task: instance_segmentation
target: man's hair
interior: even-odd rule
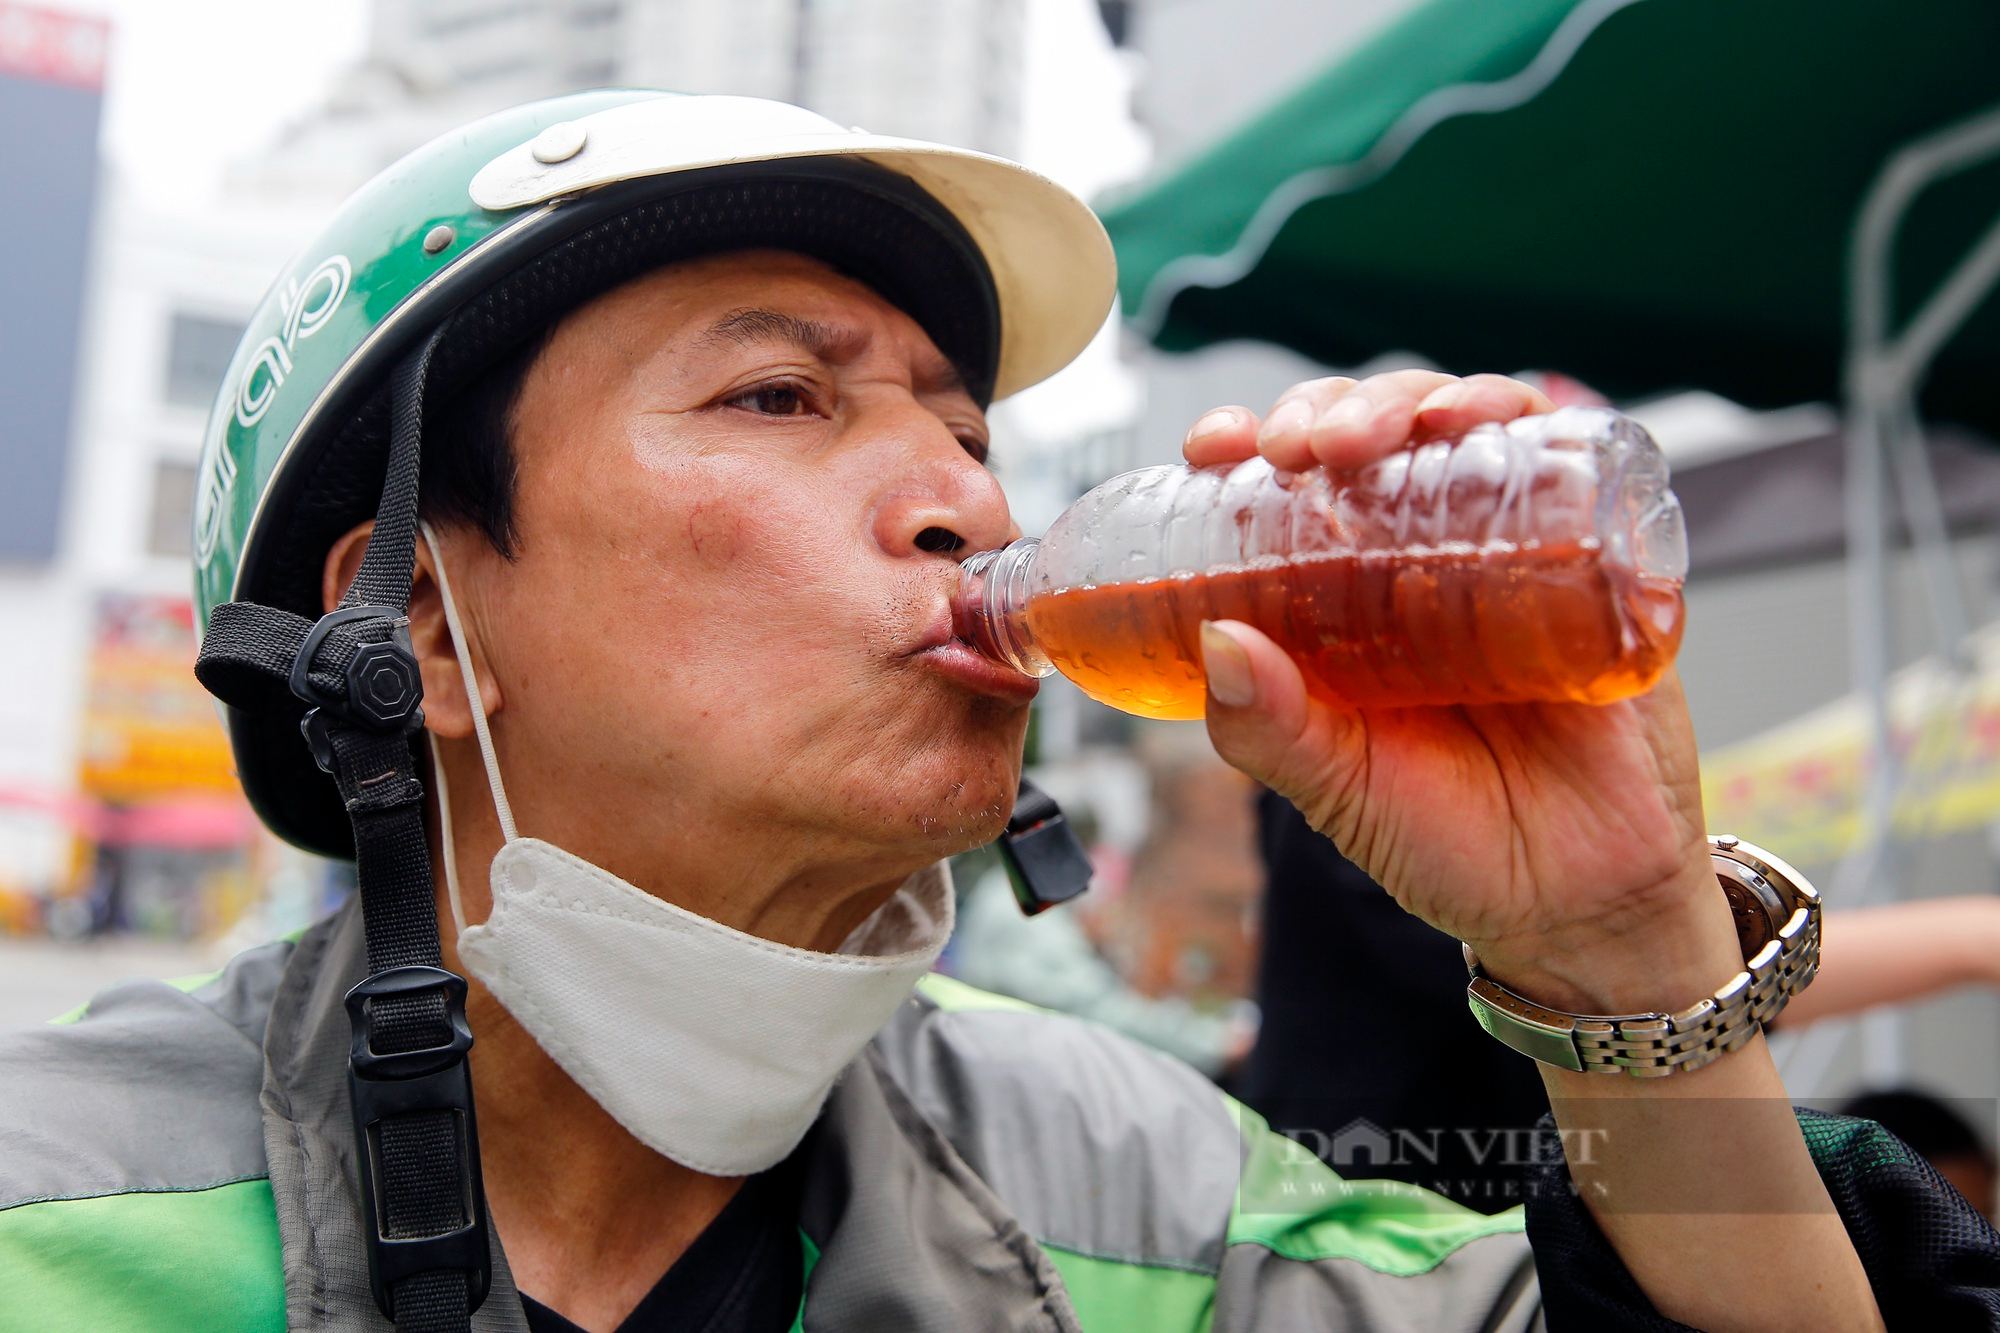
[[[518,542],[514,511],[517,471],[514,434],[516,408],[528,373],[553,333],[553,325],[536,334],[479,374],[466,388],[428,413],[421,463],[420,516],[435,526],[466,525],[478,529],[502,556],[513,559]]]

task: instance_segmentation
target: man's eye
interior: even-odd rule
[[[806,397],[797,386],[788,384],[769,384],[756,387],[732,399],[731,403],[759,413],[782,416],[801,415],[809,409]]]

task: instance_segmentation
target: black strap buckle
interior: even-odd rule
[[[372,1293],[385,1316],[394,1319],[393,1287],[404,1279],[433,1269],[464,1270],[471,1311],[483,1304],[491,1279],[490,1244],[467,1054],[474,1042],[464,1011],[467,982],[449,971],[430,966],[403,966],[383,970],[361,981],[344,997],[353,1029],[349,1074]],[[454,1113],[462,1226],[439,1234],[415,1237],[390,1237],[382,1195],[381,1123],[396,1117],[431,1112]],[[430,990],[441,994],[452,1036],[444,1045],[385,1054],[374,1049],[374,1020],[368,1001],[421,994]]]
[[[381,733],[411,732],[422,725],[422,678],[410,641],[406,612],[379,604],[339,608],[320,618],[308,633],[293,662],[288,682],[292,693],[318,710],[325,710],[341,721]],[[390,639],[357,646],[344,666],[347,693],[340,697],[323,692],[309,677],[313,662],[329,634],[342,625],[364,620],[389,622],[393,630]],[[306,731],[309,744],[315,742],[311,730]],[[321,755],[315,743],[315,758]]]
[[[1093,870],[1085,852],[1056,802],[1023,776],[1012,816],[997,845],[1022,913],[1031,916],[1081,895],[1089,886]]]

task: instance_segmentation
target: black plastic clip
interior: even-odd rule
[[[411,732],[422,725],[422,678],[409,638],[407,614],[393,607],[360,605],[338,609],[320,618],[309,631],[292,664],[288,683],[293,694],[318,710],[326,710],[344,722],[382,733]],[[393,628],[390,639],[356,646],[344,667],[346,693],[338,696],[322,691],[310,678],[312,664],[328,635],[340,625],[365,620],[388,621]],[[315,740],[311,731],[306,731],[309,743]]]
[[[1056,802],[1023,776],[1012,816],[997,845],[1022,913],[1031,916],[1082,894],[1088,889],[1093,871],[1090,861]]]
[[[394,1320],[393,1287],[403,1279],[431,1270],[465,1270],[470,1310],[477,1310],[487,1296],[491,1275],[489,1235],[467,1053],[474,1042],[464,1009],[467,982],[445,969],[412,965],[387,969],[365,978],[344,997],[353,1029],[349,1074],[372,1292],[384,1315]],[[459,1183],[465,1225],[437,1235],[410,1238],[388,1237],[381,1178],[383,1164],[379,1129],[382,1122],[406,1114],[452,1112],[457,1119]],[[374,1021],[368,1002],[429,992],[441,993],[452,1035],[444,1045],[384,1054],[374,1049]]]
[[[336,758],[327,729],[327,718],[320,708],[311,708],[301,717],[300,728],[317,766],[324,772],[330,775],[336,773]]]

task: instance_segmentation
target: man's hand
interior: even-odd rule
[[[1410,911],[1473,946],[1493,979],[1546,1006],[1600,1015],[1683,1009],[1727,982],[1743,965],[1732,922],[1705,844],[1694,738],[1677,679],[1669,674],[1646,696],[1606,706],[1551,704],[1414,709],[1345,709],[1308,696],[1298,667],[1267,637],[1244,623],[1220,622],[1203,626],[1210,737],[1223,757],[1286,796]],[[1556,1119],[1570,1141],[1601,1144],[1602,1152],[1570,1155],[1570,1175],[1610,1241],[1661,1314],[1715,1333],[1882,1328],[1865,1272],[1809,1156],[1765,1043],[1759,1038],[1694,1073],[1645,1080],[1541,1068]],[[1286,393],[1263,422],[1241,407],[1209,412],[1190,432],[1185,453],[1198,466],[1262,454],[1281,469],[1361,466],[1411,443],[1550,409],[1532,387],[1493,375],[1466,379],[1415,371],[1301,384]]]
[[[1297,665],[1264,635],[1247,625],[1225,621],[1204,629],[1211,737],[1223,757],[1284,795],[1413,913],[1472,946],[1495,978],[1544,1004],[1590,1013],[1682,1009],[1722,984],[1741,966],[1735,936],[1705,845],[1694,740],[1678,685],[1671,676],[1647,696],[1613,705],[1542,704],[1424,709],[1343,709],[1308,696]],[[1185,449],[1193,464],[1221,463],[1262,453],[1278,467],[1359,466],[1420,440],[1453,437],[1481,423],[1552,410],[1531,386],[1496,376],[1465,378],[1407,370],[1356,381],[1335,377],[1288,390],[1262,424],[1244,408],[1220,409],[1197,422]]]

